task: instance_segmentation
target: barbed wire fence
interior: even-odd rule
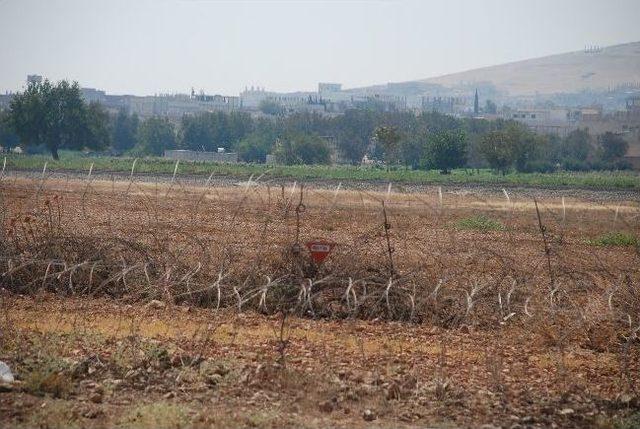
[[[213,173],[199,184],[181,182],[178,161],[168,184],[156,179],[137,180],[135,159],[128,177],[111,175],[111,180],[97,180],[93,163],[85,173],[53,177],[45,162],[41,173],[27,177],[7,171],[5,160],[0,175],[0,285],[12,293],[29,294],[42,290],[65,295],[107,296],[142,303],[160,299],[170,305],[190,304],[219,310],[251,310],[266,313],[287,312],[306,317],[337,317],[427,322],[446,327],[468,325],[530,324],[553,315],[570,315],[579,326],[611,319],[628,327],[629,339],[638,337],[640,305],[638,254],[624,257],[637,263],[615,263],[616,256],[565,238],[568,229],[586,221],[576,216],[573,224],[564,199],[547,205],[541,200],[537,211],[526,209],[504,189],[504,202],[475,195],[465,212],[485,211],[501,214],[506,228],[478,239],[449,225],[468,194],[444,192],[396,194],[390,183],[386,192],[343,189],[341,183],[328,191],[300,183],[274,184],[260,177],[223,188],[213,186]],[[338,247],[325,263],[319,265],[310,258],[304,242],[327,235]],[[612,229],[621,224],[638,231],[638,206],[616,204],[610,220]],[[584,303],[597,295],[605,305],[597,314],[587,314]],[[517,222],[526,222],[528,232]]]

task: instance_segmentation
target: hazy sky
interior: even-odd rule
[[[256,85],[279,91],[314,90],[320,81],[343,83],[344,87],[351,87],[424,78],[494,64],[581,49],[586,45],[609,45],[640,40],[640,0],[370,0],[231,1],[227,0],[0,0],[0,91],[21,89],[27,74],[41,74],[53,80],[66,78],[78,81],[82,86],[95,87],[117,94],[141,94],[189,92],[191,87],[213,93],[236,95],[246,86]]]

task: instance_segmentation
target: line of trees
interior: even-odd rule
[[[122,110],[115,115],[109,115],[100,104],[88,104],[83,101],[77,83],[60,82],[56,84],[45,81],[29,85],[24,92],[15,96],[8,111],[0,112],[0,146],[11,147],[19,144],[29,150],[45,149],[57,158],[59,149],[108,151],[117,154],[161,156],[166,149],[184,149],[214,151],[219,147],[238,152],[240,159],[247,162],[264,162],[267,154],[272,153],[282,162],[288,164],[329,163],[333,149],[325,137],[330,135],[337,149],[350,163],[359,163],[365,154],[372,158],[385,161],[387,167],[400,165],[412,168],[437,169],[445,174],[459,167],[489,167],[503,173],[514,169],[521,172],[550,171],[559,167],[570,170],[621,169],[629,167],[622,160],[628,148],[626,141],[612,132],[593,137],[586,129],[575,130],[565,137],[536,135],[522,124],[513,121],[458,118],[434,112],[418,114],[397,111],[387,112],[376,109],[352,109],[341,115],[329,117],[314,113],[301,113],[254,118],[244,112],[208,112],[195,115],[186,115],[176,122],[157,117],[142,120]]]

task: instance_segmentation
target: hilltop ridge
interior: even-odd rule
[[[419,89],[438,84],[445,89],[450,89],[480,85],[490,85],[498,92],[508,96],[529,96],[538,94],[575,93],[585,90],[602,91],[624,85],[640,85],[640,42],[632,42],[595,49],[569,52],[464,71],[440,76],[388,85],[387,90],[394,86]],[[381,88],[380,85],[361,89]]]

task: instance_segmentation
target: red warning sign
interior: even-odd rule
[[[312,241],[305,243],[314,261],[319,264],[323,262],[330,253],[335,245],[335,243],[328,242],[324,241]]]

